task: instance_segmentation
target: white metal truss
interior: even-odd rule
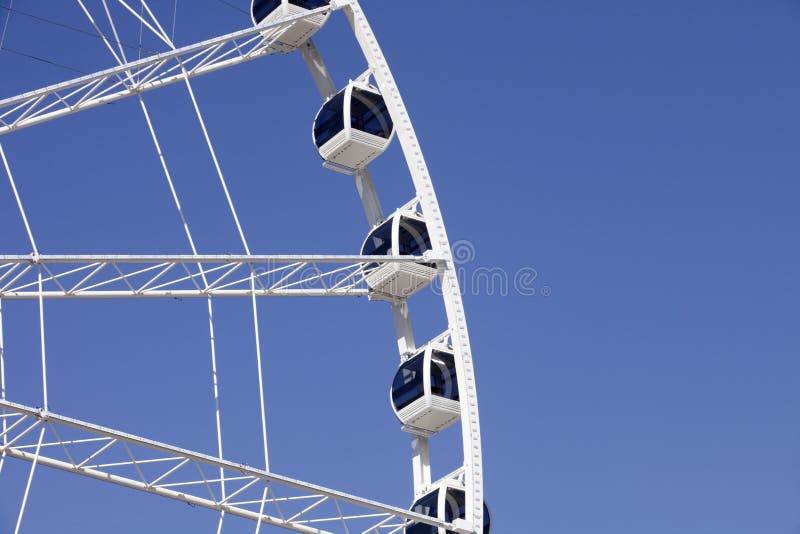
[[[0,105],[0,135],[145,92],[203,74],[239,64],[260,57],[281,51],[272,40],[263,38],[261,31],[274,28],[287,28],[298,21],[327,11],[339,9],[347,1],[342,1],[299,15],[289,16],[277,21],[238,31],[88,75],[1,100]]]
[[[0,432],[0,455],[22,460],[161,496],[294,531],[319,534],[338,531],[383,534],[400,532],[409,521],[455,530],[453,525],[399,508],[228,461],[7,401],[0,401],[0,412],[5,430]],[[222,497],[220,472],[227,486],[226,496]],[[39,437],[43,429],[45,438],[38,447]],[[259,514],[263,498],[265,506],[263,514]]]
[[[54,256],[45,255],[9,256],[0,255],[0,299],[17,300],[34,300],[40,298],[39,271],[43,272],[41,296],[46,299],[104,298],[166,298],[272,296],[367,296],[371,294],[364,280],[369,271],[384,263],[422,263],[437,260],[431,254],[423,256],[296,255],[181,255],[143,256],[108,255]]]
[[[415,493],[419,495],[443,480],[457,478],[466,489],[466,518],[448,526],[434,519],[207,456],[26,407],[2,401],[2,454],[88,476],[301,532],[388,532],[402,532],[407,521],[415,521],[462,533],[482,534],[483,492],[481,437],[473,362],[459,285],[447,235],[425,159],[394,78],[357,0],[333,0],[329,6],[269,24],[243,30],[0,101],[0,135],[157,88],[258,57],[281,51],[281,47],[262,38],[263,29],[286,26],[324,11],[342,9],[349,20],[376,83],[387,103],[416,191],[416,196],[427,224],[433,250],[422,257],[217,255],[161,256],[0,256],[0,299],[123,298],[262,296],[370,296],[364,277],[372,266],[390,262],[435,262],[439,268],[449,334],[454,349],[461,396],[463,467],[432,484],[427,438],[419,435],[412,440]],[[380,204],[367,169],[352,172],[370,225],[382,218]],[[415,343],[405,300],[391,302],[401,357],[414,350]],[[336,91],[312,41],[299,47],[324,98]],[[375,521],[355,530],[347,522],[358,520]],[[48,439],[38,448],[35,436],[45,430]],[[261,516],[265,494],[272,512]],[[314,515],[333,505],[332,511],[319,518]],[[348,506],[361,506],[362,512],[345,510]],[[277,495],[278,487],[292,491]]]

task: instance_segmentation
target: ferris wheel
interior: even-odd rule
[[[252,521],[256,532],[265,527],[309,533],[489,533],[491,520],[484,499],[480,423],[472,352],[453,255],[429,171],[400,91],[358,0],[251,0],[251,27],[178,48],[146,0],[75,0],[117,66],[0,100],[0,157],[33,253],[0,254],[0,485],[7,462],[28,462],[29,467],[13,532],[24,532],[26,506],[37,469],[52,469],[186,503],[218,512],[215,531],[223,532],[227,515]],[[389,504],[274,473],[270,470],[257,299],[273,297],[368,297],[369,306],[390,306],[400,360],[387,399],[404,432],[411,437],[412,506]],[[301,55],[323,100],[313,122],[312,140],[326,170],[352,176],[368,222],[360,254],[269,255],[252,253],[192,85],[192,78],[261,58],[292,53]],[[201,299],[207,304],[218,451],[211,455],[125,432],[125,420],[113,429],[49,410],[45,314],[49,300],[93,300],[162,298]],[[137,99],[192,255],[50,255],[39,249],[15,177],[14,155],[3,150],[2,136],[127,98]],[[173,84],[184,85],[245,253],[241,254],[200,254],[143,94]],[[230,461],[223,454],[214,326],[214,305],[225,297],[251,301],[258,377],[263,468]],[[6,372],[7,342],[15,333],[2,330],[11,308],[2,304],[30,300],[38,306],[42,403],[32,407],[6,395],[14,376]],[[351,74],[349,83],[337,89],[312,36],[334,16],[345,16],[369,68]],[[387,215],[383,212],[368,167],[395,139],[400,144],[416,195]],[[448,328],[434,338],[417,341],[412,330],[407,300],[433,283],[440,284]],[[110,5],[161,41],[169,51],[133,59],[118,37],[119,22]],[[461,467],[437,480],[432,479],[430,444],[445,428],[460,426],[461,450],[450,451],[453,458],[462,457]]]

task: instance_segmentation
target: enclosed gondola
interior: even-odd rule
[[[361,251],[361,255],[406,255],[421,256],[432,248],[426,224],[422,215],[410,210],[398,210],[391,216],[374,227],[365,240]],[[433,281],[438,272],[434,263],[391,262],[382,264],[372,264],[365,266],[367,284],[373,292],[373,296],[379,299],[407,298]]]
[[[313,140],[322,158],[326,161],[352,169],[361,169],[386,150],[394,134],[394,126],[385,102],[378,89],[364,82],[350,82],[347,86],[325,102],[316,116],[313,127]]]
[[[251,17],[255,25],[277,21],[287,17],[301,15],[311,10],[329,5],[330,0],[251,0]],[[274,40],[273,46],[284,51],[290,51],[298,47],[311,37],[325,22],[331,13],[327,11],[297,21],[287,28],[273,28],[265,30],[262,34],[267,39]]]
[[[392,383],[391,394],[392,407],[403,425],[404,430],[417,434],[430,435],[438,432],[460,419],[459,388],[454,353],[451,347],[442,343],[430,343],[400,365]]]
[[[437,487],[416,501],[410,511],[439,519],[448,523],[457,522],[466,518],[465,501],[466,496],[463,486],[457,481],[453,480],[438,485]],[[413,523],[405,527],[405,534],[456,534],[455,532],[420,523]],[[484,503],[483,510],[483,534],[490,534],[491,520],[488,508]]]

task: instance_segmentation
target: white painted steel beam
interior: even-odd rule
[[[344,524],[347,531],[379,534],[411,521],[452,530],[453,525],[400,508],[214,457],[0,399],[0,410],[9,421],[0,446],[0,453],[8,457],[26,461],[187,503],[298,532],[309,533],[339,532]],[[226,497],[221,497],[219,471],[222,470],[229,490]],[[36,445],[42,428],[46,436],[37,456],[32,450]],[[259,515],[264,487],[268,487],[265,514]]]
[[[365,280],[366,274],[377,265],[388,263],[417,263],[438,261],[434,255],[421,256],[300,255],[152,255],[144,256],[122,255],[0,255],[0,299],[15,300],[39,299],[38,274],[42,270],[42,295],[45,299],[138,298],[180,298],[266,296],[367,296],[370,292]]]
[[[228,34],[84,76],[0,100],[0,136],[21,129],[135,95],[281,51],[272,41],[263,37],[261,31],[276,28],[287,28],[298,21],[327,11],[339,9],[349,2],[339,0],[328,6]]]

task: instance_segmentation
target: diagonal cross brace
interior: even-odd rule
[[[96,459],[114,447],[120,447],[131,462],[123,462],[135,467],[135,477],[124,476],[103,468],[103,464],[86,467],[86,460],[76,464],[74,460],[58,459],[45,451],[34,457],[22,436],[11,436],[8,445],[0,445],[0,452],[9,457],[27,461],[161,496],[294,531],[308,533],[321,533],[330,532],[314,525],[330,525],[325,528],[335,528],[335,523],[344,521],[349,530],[352,521],[374,518],[383,519],[363,532],[379,533],[389,520],[394,523],[417,522],[454,531],[453,525],[399,508],[218,458],[166,444],[4,400],[0,400],[0,409],[8,413],[15,413],[33,422],[33,427],[65,429],[60,433],[54,432],[56,442],[65,447],[77,441],[61,440],[61,433],[78,431],[83,435],[108,439],[108,443],[91,456]],[[226,479],[243,481],[240,493],[249,488],[281,488],[301,493],[300,497],[277,498],[273,496],[266,502],[285,502],[295,499],[314,499],[314,503],[288,519],[260,514],[239,504],[203,492],[214,480],[207,480],[203,474],[203,467],[224,470]],[[150,480],[139,468],[148,461],[141,458],[146,453],[174,461],[157,477]],[[201,481],[184,484],[179,490],[163,481],[172,479],[180,469],[191,464],[201,472]],[[344,514],[340,511],[332,517],[317,517],[312,514],[320,505],[330,501],[339,509],[341,503],[360,509],[360,514]],[[191,490],[200,488],[196,494]],[[25,431],[30,441],[30,433]]]

